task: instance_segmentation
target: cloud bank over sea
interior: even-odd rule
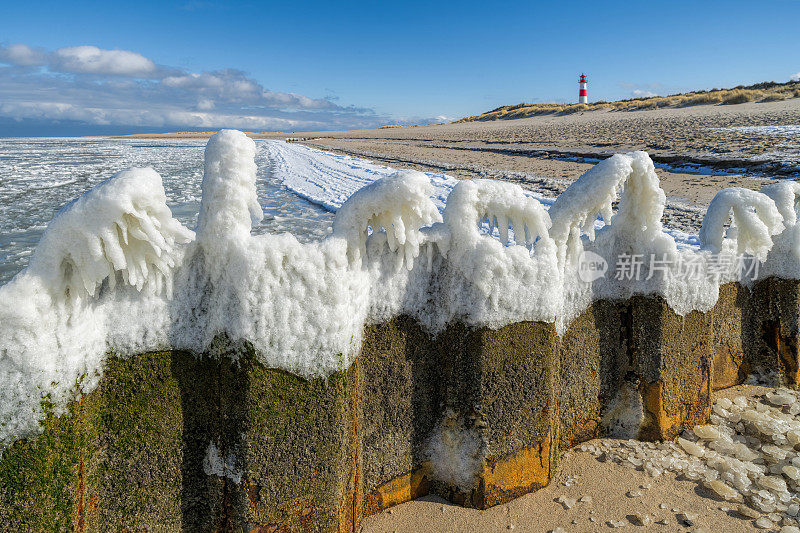
[[[86,45],[65,47],[51,50],[18,43],[0,46],[0,135],[16,132],[15,125],[34,125],[38,129],[50,127],[55,134],[84,133],[94,128],[99,131],[154,130],[238,128],[247,130],[300,131],[369,128],[387,124],[421,124],[441,122],[442,117],[395,117],[378,113],[372,108],[338,104],[333,98],[315,98],[300,94],[269,89],[243,71],[233,68],[195,72],[181,68],[158,64],[152,59],[130,50],[106,49]]]

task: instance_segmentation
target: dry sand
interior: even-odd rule
[[[365,158],[395,167],[444,172],[459,178],[488,177],[518,182],[525,187],[553,197],[597,161],[614,153],[640,149],[648,151],[661,168],[656,169],[668,198],[665,223],[684,230],[696,231],[707,204],[720,189],[733,186],[758,189],[770,178],[797,178],[800,171],[785,164],[793,152],[800,167],[800,147],[796,138],[715,131],[722,127],[800,124],[800,97],[784,101],[730,105],[710,105],[637,111],[597,111],[568,115],[549,115],[513,120],[335,132],[284,133],[253,133],[254,138],[303,138],[304,145]],[[211,133],[174,133],[165,137],[205,137]],[[686,164],[699,167],[687,170]],[[743,169],[731,172],[731,167]]]

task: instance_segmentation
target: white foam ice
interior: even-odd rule
[[[162,179],[153,169],[134,169],[116,174],[67,207],[50,223],[28,267],[0,289],[0,444],[37,431],[43,415],[42,398],[47,397],[59,413],[76,390],[90,390],[97,384],[107,351],[124,356],[169,347],[206,353],[221,334],[235,343],[250,343],[262,364],[308,377],[323,376],[348,368],[358,353],[365,325],[407,313],[435,334],[451,320],[494,327],[522,320],[555,322],[560,331],[596,298],[625,298],[635,294],[661,294],[677,313],[709,309],[716,301],[719,283],[740,279],[732,268],[699,280],[681,277],[675,266],[644,265],[643,278],[604,276],[587,281],[576,274],[582,252],[591,252],[613,266],[620,258],[651,255],[677,263],[693,260],[709,270],[717,251],[730,254],[734,248],[764,259],[765,273],[798,278],[797,186],[768,187],[763,194],[730,190],[721,192],[709,210],[701,240],[705,248],[679,246],[660,223],[665,201],[651,159],[643,152],[616,155],[593,168],[571,185],[550,208],[515,184],[482,180],[461,180],[409,171],[401,172],[274,141],[259,147],[241,132],[223,130],[208,142],[196,236],[172,216]],[[301,242],[292,234],[254,234],[264,211],[258,201],[258,153],[273,156],[278,179],[337,212],[331,234],[321,241]],[[724,230],[731,212],[737,231]],[[309,186],[299,178],[307,172]]]
[[[48,223],[63,206],[117,172],[133,167],[152,167],[161,175],[167,203],[176,219],[189,228],[195,226],[199,210],[203,172],[203,152],[207,139],[124,139],[102,138],[0,138],[0,203],[3,215],[0,219],[0,284],[5,283],[28,264],[32,252]],[[291,232],[302,242],[318,241],[327,235],[333,220],[332,213],[297,196],[274,175],[267,148],[269,141],[257,141],[255,158],[258,168],[256,185],[259,202],[264,213],[263,221],[252,229],[254,233],[270,233]]]
[[[441,216],[431,199],[433,188],[427,176],[419,172],[411,171],[400,171],[362,187],[350,196],[341,207],[334,222],[332,235],[342,238],[348,242],[348,254],[352,261],[361,261],[366,255],[366,242],[371,232],[376,233],[383,230],[390,251],[397,254],[398,264],[404,261],[408,270],[413,268],[414,259],[419,255],[419,250],[422,243],[420,229],[441,221]]]
[[[318,204],[331,211],[335,211],[358,190],[370,183],[395,173],[397,169],[372,163],[365,160],[344,155],[328,153],[298,144],[270,141],[267,145],[267,150],[272,163],[275,176],[287,187],[303,198]],[[432,188],[431,196],[434,203],[441,212],[444,208],[448,194],[457,181],[453,178],[442,174],[426,173],[430,180]]]
[[[736,243],[738,253],[747,253],[756,257],[763,261],[773,244],[772,237],[784,229],[783,221],[788,212],[785,204],[783,207],[783,212],[779,211],[773,199],[764,193],[741,188],[726,188],[717,193],[710,203],[702,224],[699,236],[702,246],[718,253],[723,250],[723,239],[728,238]],[[730,218],[730,225],[726,231],[725,227]]]
[[[800,125],[774,125],[766,126],[740,126],[720,128],[716,128],[716,131],[738,133],[751,133],[765,135],[773,135],[800,136]]]

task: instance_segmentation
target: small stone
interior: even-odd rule
[[[693,429],[694,434],[699,438],[705,440],[716,440],[721,438],[721,435],[718,429],[711,425],[705,425],[703,426],[695,426]]]
[[[683,523],[687,526],[692,526],[696,524],[697,518],[696,514],[683,512],[683,513],[678,514],[677,518],[679,522]]]
[[[754,509],[742,504],[737,507],[737,512],[743,517],[752,519],[756,519],[761,517],[761,513]]]
[[[607,522],[607,525],[612,528],[616,528],[625,527],[626,523],[626,522],[619,520],[611,520]]]
[[[640,497],[642,494],[641,492],[632,490],[629,490],[626,494],[627,497],[632,498]]]
[[[687,454],[697,457],[702,457],[705,452],[704,448],[688,440],[678,437],[677,440],[678,444],[685,450]]]
[[[800,506],[796,503],[792,503],[788,505],[786,512],[789,516],[793,517],[797,516],[800,511]]]
[[[723,482],[718,480],[713,480],[705,484],[707,488],[714,492],[718,496],[724,500],[731,501],[740,501],[742,498],[741,494],[737,491]]]
[[[663,509],[667,509],[668,507],[665,503],[661,503],[659,506],[659,508],[663,510]]]
[[[730,399],[726,398],[720,398],[715,402],[715,406],[719,405],[718,406],[726,410],[728,410],[732,407],[733,403]]]
[[[597,521],[596,520],[595,517],[591,516],[589,517],[589,521],[593,523]]]
[[[649,515],[642,513],[636,513],[629,516],[629,519],[632,524],[639,526],[645,526],[645,527],[650,525],[652,521]]]
[[[763,476],[757,480],[757,485],[762,488],[772,491],[779,492],[787,492],[787,487],[786,482],[781,478],[777,476]]]
[[[780,533],[800,533],[800,529],[796,526],[790,525],[785,525],[780,529]]]
[[[789,391],[776,391],[768,393],[765,397],[768,402],[773,405],[778,407],[789,406],[795,403],[796,399]]]
[[[555,529],[550,530],[550,533],[566,533],[566,532],[563,528],[559,527],[553,528]]]
[[[787,465],[782,467],[782,473],[787,477],[795,481],[800,481],[800,469],[792,465]]]
[[[765,517],[758,518],[755,522],[756,527],[760,528],[761,529],[772,529],[775,525],[772,521]]]
[[[512,530],[514,529],[514,525],[513,524],[509,524],[507,527],[508,530]]]
[[[588,495],[583,495],[579,500],[580,502],[589,504],[592,503],[592,497]]]

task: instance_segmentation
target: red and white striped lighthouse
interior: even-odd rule
[[[587,84],[587,80],[585,74],[581,74],[579,82],[579,103],[584,104],[588,103]]]

